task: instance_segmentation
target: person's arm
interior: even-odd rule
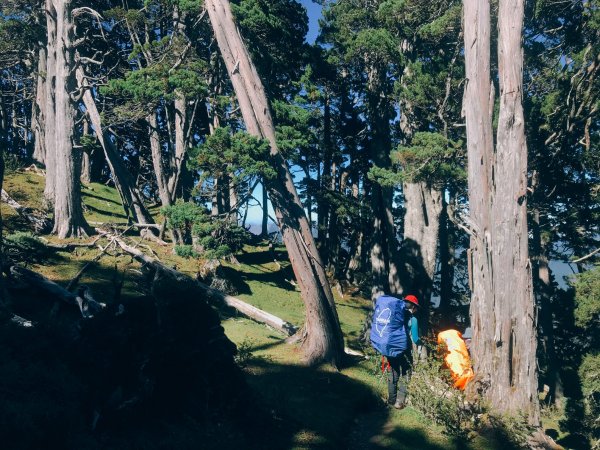
[[[418,326],[418,322],[417,318],[413,316],[410,320],[409,324],[410,326],[410,330],[412,341],[415,345],[419,346],[423,345],[422,341],[420,339]]]

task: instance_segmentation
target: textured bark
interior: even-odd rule
[[[372,275],[373,282],[371,296],[373,300],[383,293],[395,294],[403,291],[398,264],[398,241],[395,228],[392,208],[394,188],[382,186],[375,182],[372,186],[371,205],[373,217],[373,223],[370,252]],[[387,98],[381,95],[387,74],[382,72],[375,67],[371,67],[368,73],[368,106],[372,130],[372,137],[370,145],[370,154],[374,165],[381,168],[391,168],[390,152],[391,152],[390,108]]]
[[[435,273],[439,232],[440,216],[442,209],[442,192],[425,182],[403,183],[403,190],[406,212],[404,218],[404,234],[401,246],[401,257],[404,265],[403,280],[403,286],[406,292],[417,296],[420,300],[423,330],[426,331],[429,314],[431,294],[433,287],[433,280]]]
[[[76,91],[76,84],[74,73],[73,25],[70,0],[56,0],[52,2],[54,9],[47,15],[55,14],[56,36],[54,52],[55,58],[54,97],[54,123],[46,121],[46,132],[50,128],[54,128],[54,149],[47,145],[47,161],[50,162],[49,153],[53,153],[54,197],[54,226],[53,233],[57,234],[60,238],[86,236],[89,228],[84,218],[81,202],[80,186],[81,154],[73,148],[74,119],[75,108],[70,94]],[[47,164],[47,174],[49,168]],[[50,62],[48,66],[50,71]]]
[[[527,150],[525,140],[522,104],[522,60],[521,37],[523,14],[523,0],[500,0],[498,18],[498,55],[500,102],[497,135],[497,146],[494,152],[492,133],[492,116],[494,96],[490,75],[490,0],[467,0],[464,5],[466,82],[464,101],[467,128],[468,170],[470,213],[475,228],[471,242],[473,278],[471,306],[471,321],[473,329],[472,349],[476,371],[489,385],[485,393],[492,406],[500,412],[511,413],[522,411],[528,415],[530,423],[539,425],[539,406],[537,396],[537,380],[535,315],[529,258],[526,209],[527,185]]]
[[[236,26],[227,0],[206,0],[205,6],[209,15],[218,45],[229,73],[248,133],[267,139],[271,145],[271,155],[278,173],[276,177],[266,183],[269,194],[297,281],[299,285],[306,310],[306,320],[303,331],[303,347],[308,363],[330,362],[335,365],[339,364],[344,353],[343,339],[331,290],[311,232],[311,229],[296,191],[290,172],[284,159],[278,150],[274,128],[264,88]]]
[[[36,94],[35,101],[32,106],[32,130],[34,134],[34,146],[33,159],[40,164],[45,164],[46,151],[45,148],[45,137],[44,135],[46,126],[45,123],[47,102],[46,98],[47,60],[47,49],[44,44],[39,46],[38,53],[38,64],[36,76],[37,80],[36,85]]]
[[[155,110],[146,118],[149,128],[149,133],[152,161],[157,183],[159,197],[163,206],[167,206],[171,205],[171,196],[168,187],[168,179],[164,165],[162,154],[162,147],[159,134],[158,123]]]
[[[84,74],[82,67],[78,67],[76,71],[76,77],[80,89],[84,89],[82,99],[87,113],[98,140],[104,152],[112,177],[114,183],[119,193],[127,216],[135,222],[142,224],[153,224],[154,221],[143,203],[143,199],[135,184],[135,181],[127,169],[110,137],[107,132],[102,126],[101,117],[98,111],[95,101]]]
[[[46,22],[47,40],[46,55],[47,59],[46,66],[45,101],[45,113],[44,142],[45,156],[44,161],[46,168],[46,173],[44,195],[46,203],[52,208],[54,202],[55,176],[55,170],[56,166],[55,159],[56,148],[55,133],[55,120],[56,115],[55,106],[56,74],[56,56],[57,46],[56,11],[54,5],[54,0],[46,0],[45,4],[46,10]]]
[[[86,149],[84,149],[82,157],[81,182],[85,184],[89,184],[92,180],[91,173],[92,173],[91,166],[92,165],[90,151]],[[83,126],[82,137],[89,136],[90,132],[89,127],[89,122],[85,117],[83,120]],[[78,87],[82,87],[79,84],[79,79],[78,82]]]

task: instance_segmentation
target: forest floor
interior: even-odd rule
[[[285,336],[266,326],[230,312],[221,311],[223,326],[227,335],[238,347],[237,361],[245,373],[248,385],[261,407],[270,412],[273,422],[279,425],[275,430],[264,430],[264,448],[375,449],[505,449],[506,442],[494,435],[473,435],[468,440],[454,438],[445,433],[443,427],[433,423],[411,406],[399,411],[385,406],[386,382],[380,371],[378,357],[354,357],[345,367],[338,371],[329,367],[309,368],[302,365],[302,350],[298,345],[286,343]],[[265,245],[247,246],[237,257],[239,264],[223,263],[219,273],[233,285],[237,297],[298,326],[303,323],[304,308],[283,248],[277,248],[273,254]],[[99,300],[113,297],[118,280],[124,280],[120,293],[121,298],[139,295],[138,264],[131,257],[108,252],[81,277],[80,283],[89,286]],[[101,251],[96,248],[78,248],[70,252],[37,253],[32,250],[30,268],[64,286],[90,261]],[[116,190],[103,185],[93,184],[82,190],[87,219],[92,225],[109,222],[122,223],[126,221]],[[358,339],[370,306],[370,301],[347,293],[341,297],[337,290],[334,295],[347,347],[364,352]],[[40,208],[43,195],[43,178],[38,174],[27,172],[14,172],[6,177],[4,188],[15,200],[30,207]],[[202,261],[182,258],[173,254],[172,247],[142,241],[138,237],[129,239],[139,244],[142,250],[157,257],[165,264],[191,276],[201,271]],[[26,230],[26,225],[6,204],[1,205],[5,237]],[[556,414],[552,420],[547,419],[547,427],[556,428]],[[52,236],[44,236],[48,241],[57,242]],[[247,408],[258,408],[256,404],[248,404]],[[153,213],[158,215],[158,208],[152,208]]]

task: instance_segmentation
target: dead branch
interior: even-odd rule
[[[600,248],[598,248],[588,254],[580,258],[570,261],[570,263],[579,263],[588,259],[595,255],[596,253],[600,252]]]
[[[70,305],[78,307],[84,319],[93,317],[99,311],[103,309],[106,305],[102,303],[97,302],[87,295],[81,296],[71,292],[40,274],[18,266],[12,266],[9,271],[13,277],[27,285],[36,288],[52,297]]]
[[[293,335],[298,328],[280,318],[229,295],[195,280],[182,273],[168,267],[134,247],[127,244],[121,239],[117,237],[112,237],[122,250],[129,254],[142,263],[151,267],[165,275],[176,280],[184,280],[189,283],[191,280],[197,288],[211,300],[215,303],[223,303],[235,309],[251,319],[268,325],[288,336]],[[99,233],[106,233],[101,230],[95,230]]]

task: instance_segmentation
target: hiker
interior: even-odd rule
[[[419,335],[417,318],[415,314],[419,305],[418,300],[414,295],[408,295],[402,299],[389,296],[382,296],[377,299],[371,330],[371,342],[374,348],[387,358],[387,365],[389,369],[388,380],[388,404],[398,409],[402,409],[406,406],[407,386],[412,368],[412,345],[422,345]],[[385,368],[385,364],[381,367]]]
[[[449,368],[455,389],[464,390],[469,382],[474,378],[474,373],[472,369],[469,354],[466,343],[461,333],[453,328],[439,333],[437,341],[446,353],[444,357],[445,364]]]

